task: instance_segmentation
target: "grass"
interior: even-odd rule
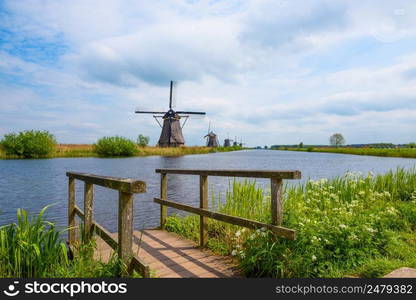
[[[73,249],[75,254],[73,260],[69,259],[67,247],[61,237],[65,230],[58,230],[53,223],[48,222],[44,217],[46,206],[39,214],[29,217],[28,212],[20,208],[17,213],[17,222],[9,225],[0,227],[0,277],[26,278],[77,277],[89,278],[94,277],[117,277],[126,274],[126,267],[117,257],[117,255],[113,255],[107,263],[104,263],[93,259],[93,254],[95,245],[93,241],[89,243],[79,243]]]
[[[343,154],[366,155],[374,156],[393,157],[416,158],[416,148],[365,148],[340,147],[336,148],[337,147],[311,147],[307,148],[279,148],[278,150],[302,151],[315,152],[339,153]]]
[[[221,147],[215,148],[193,146],[195,147],[187,147],[167,148],[147,146],[148,147],[138,147],[135,156],[150,156],[154,155],[163,156],[178,156],[194,154],[203,154],[219,152],[238,151],[244,148],[236,146],[234,147]],[[94,152],[93,145],[85,144],[58,144],[55,149],[50,158],[77,157],[98,157],[98,155]],[[16,156],[8,156],[0,146],[0,159],[14,159],[19,158]]]
[[[302,185],[286,187],[284,195],[284,226],[297,231],[297,240],[291,241],[276,237],[264,230],[250,230],[209,219],[209,237],[208,247],[217,252],[235,256],[238,260],[241,268],[247,276],[258,277],[341,277],[345,276],[370,277],[379,277],[399,267],[416,267],[416,170],[399,169],[378,176],[348,173],[341,177],[328,180],[309,181]],[[223,201],[213,196],[213,207],[220,212],[244,217],[270,223],[270,194],[257,186],[255,182],[239,182],[233,181]],[[192,215],[187,217],[169,216],[166,228],[197,241],[199,230],[199,218]]]

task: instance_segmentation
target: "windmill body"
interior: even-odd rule
[[[231,147],[231,142],[234,140],[230,139],[229,134],[227,134],[227,138],[225,139],[224,140],[224,147]]]
[[[211,131],[211,132],[206,135],[205,138],[207,138],[207,142],[206,146],[209,147],[218,147],[219,145],[217,135]]]
[[[163,147],[177,147],[184,146],[185,142],[182,132],[182,127],[180,121],[181,118],[178,113],[177,113],[170,109],[163,117],[163,124],[161,134],[158,142],[158,146]]]
[[[158,146],[163,147],[179,147],[185,145],[185,140],[183,136],[182,129],[190,115],[205,115],[205,112],[176,111],[172,109],[172,105],[173,81],[170,81],[170,91],[169,110],[166,112],[148,111],[136,110],[135,113],[146,114],[152,114],[162,129],[160,137],[158,142]],[[160,117],[163,120],[162,125],[158,120]],[[183,118],[186,120],[181,124],[180,120]]]
[[[232,140],[228,138],[226,139],[224,139],[224,147],[230,147],[231,146],[231,142]]]
[[[211,130],[211,122],[209,122],[209,125],[207,135],[206,135],[203,137],[207,139],[206,146],[209,147],[218,147],[219,145],[218,139],[216,134]]]

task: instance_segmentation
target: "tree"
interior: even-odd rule
[[[303,148],[304,145],[302,141],[301,143],[300,141],[299,148]]]
[[[147,136],[145,136],[141,134],[140,133],[137,139],[137,144],[142,147],[144,147],[148,145],[150,138]]]
[[[337,147],[342,145],[345,144],[345,140],[342,134],[338,133],[334,133],[330,138],[330,144]]]

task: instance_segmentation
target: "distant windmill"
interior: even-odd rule
[[[238,146],[238,144],[237,137],[235,137],[233,144],[233,146]]]
[[[231,146],[231,142],[234,141],[229,138],[229,134],[227,134],[227,138],[225,139],[224,140],[224,147],[229,147]]]
[[[158,146],[163,147],[177,147],[184,146],[185,142],[182,132],[182,129],[190,115],[205,115],[205,112],[176,111],[172,110],[172,98],[174,85],[174,81],[170,81],[170,87],[169,110],[166,112],[148,111],[136,110],[135,113],[149,114],[153,114],[153,116],[158,123],[162,130],[158,143]],[[163,125],[159,122],[158,118],[163,118]],[[181,125],[180,121],[181,118],[184,118],[185,120]]]
[[[211,122],[209,123],[208,134],[203,138],[207,138],[207,141],[206,146],[209,147],[218,147],[219,144],[217,136],[211,129]]]

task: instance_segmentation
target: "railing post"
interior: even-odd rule
[[[160,194],[161,199],[163,199],[167,200],[167,174],[165,173],[161,173],[161,177]],[[160,228],[162,229],[166,228],[165,227],[167,216],[167,207],[163,205],[160,205]]]
[[[84,231],[86,240],[88,241],[91,239],[93,231],[93,184],[85,182],[84,191]]]
[[[74,245],[75,241],[75,224],[76,226],[75,219],[75,179],[71,177],[69,177],[68,182],[68,228],[69,226],[68,233],[68,241],[70,246]]]
[[[200,175],[200,208],[203,209],[207,209],[208,207],[208,176],[204,175]],[[201,216],[200,217],[200,246],[202,247],[206,246],[208,240],[207,221],[207,217]]]
[[[282,223],[283,214],[282,185],[282,179],[272,177],[271,180],[271,217],[272,225],[275,225],[280,226]]]
[[[124,262],[128,264],[128,260],[131,258],[132,252],[132,246],[133,224],[133,194],[119,191],[119,202],[118,225],[118,255]]]

